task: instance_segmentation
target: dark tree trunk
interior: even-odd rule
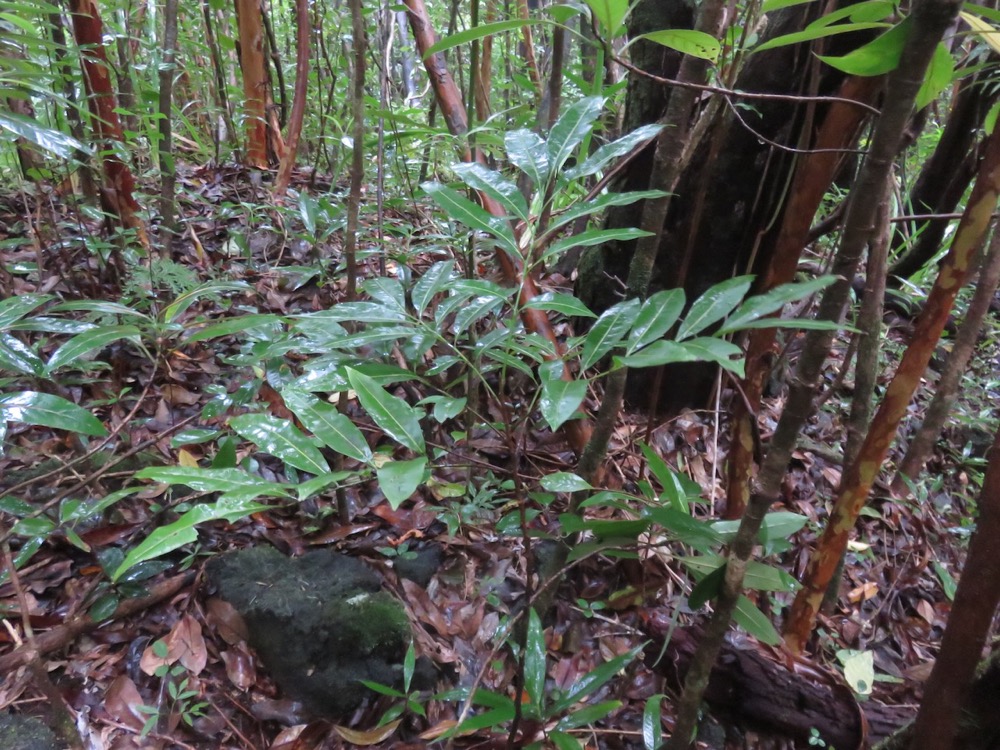
[[[681,178],[664,230],[651,290],[683,286],[690,302],[715,283],[738,274],[758,271],[767,261],[767,251],[779,226],[795,154],[771,145],[768,140],[793,149],[809,142],[802,135],[822,113],[822,107],[788,100],[749,100],[750,108],[720,107]],[[735,89],[763,93],[798,95],[810,93],[832,94],[844,76],[826,67],[819,81],[810,81],[814,67],[810,49],[804,45],[790,45],[752,56],[736,82]],[[593,310],[604,310],[617,300],[617,288],[606,277],[624,278],[633,249],[628,243],[601,246],[583,255],[577,293]],[[706,401],[717,370],[711,365],[680,365],[666,369],[659,407],[668,414],[686,406],[700,406]],[[632,75],[626,105],[626,130],[659,118],[667,87]],[[677,0],[643,0],[636,9],[632,33],[685,24],[685,5]],[[768,38],[803,28],[819,10],[807,4],[781,11],[768,27]],[[670,77],[671,53],[661,48],[636,54],[636,64],[656,74]],[[635,159],[618,190],[644,189],[648,183],[649,159]],[[645,406],[651,389],[648,373],[634,377],[629,392],[637,406]],[[639,208],[616,211],[609,218],[609,226],[635,226]],[[835,38],[837,45],[858,45],[858,39]]]

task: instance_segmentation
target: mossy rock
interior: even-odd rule
[[[4,750],[60,750],[66,746],[57,739],[54,733],[40,720],[32,717],[0,712],[0,747]]]
[[[247,623],[250,645],[257,651],[263,663],[286,694],[302,702],[311,713],[332,718],[344,716],[360,704],[367,690],[359,681],[364,680],[398,686],[401,680],[401,665],[411,634],[407,614],[398,602],[380,589],[380,578],[361,561],[326,550],[311,551],[299,558],[289,558],[270,547],[259,547],[223,555],[208,565],[209,578],[221,595],[237,609]]]

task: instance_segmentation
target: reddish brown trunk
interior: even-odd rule
[[[102,146],[103,185],[102,200],[107,211],[118,218],[123,227],[135,230],[140,241],[148,250],[149,244],[144,225],[137,213],[141,208],[134,198],[134,179],[128,166],[118,156],[111,143],[115,141],[123,143],[121,124],[116,111],[117,103],[109,75],[110,68],[103,43],[103,31],[101,17],[95,0],[70,0],[74,34],[80,49],[84,80],[95,138]]]
[[[989,139],[976,183],[950,249],[915,327],[913,337],[887,390],[856,460],[847,467],[839,495],[831,513],[830,519],[805,572],[802,589],[798,593],[786,621],[784,635],[787,646],[795,653],[802,651],[812,630],[825,591],[836,569],[858,516],[867,501],[870,489],[884,462],[893,439],[943,330],[956,296],[969,277],[975,256],[985,239],[1000,192],[1000,132],[995,131]]]
[[[287,189],[296,158],[303,120],[307,96],[311,29],[308,0],[296,0],[297,42],[296,76],[292,110],[288,126],[288,135],[287,146],[281,163],[274,190],[277,196],[283,195]]]
[[[267,121],[266,117],[267,83],[264,56],[264,33],[258,0],[236,0],[240,46],[240,66],[243,74],[247,136],[246,165],[264,170],[268,167],[267,150]]]
[[[778,285],[792,281],[802,250],[806,245],[810,227],[824,195],[842,162],[843,151],[855,142],[860,126],[867,116],[867,111],[860,107],[836,101],[830,107],[812,147],[814,152],[803,158],[795,174],[789,193],[789,201],[769,264],[760,282],[759,292],[763,293]],[[749,338],[746,360],[746,375],[741,386],[747,400],[737,399],[733,407],[732,437],[728,468],[727,503],[724,518],[735,519],[741,517],[749,499],[753,467],[755,417],[771,367],[776,329],[761,329],[752,332]],[[881,78],[851,77],[843,83],[837,96],[865,103],[872,103],[881,85]]]

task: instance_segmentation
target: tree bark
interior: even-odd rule
[[[269,167],[267,153],[267,123],[266,100],[267,80],[264,57],[264,35],[259,0],[236,0],[238,20],[240,66],[243,74],[247,140],[245,162],[247,166],[263,170]]]
[[[296,160],[308,94],[308,87],[311,25],[309,15],[309,0],[296,0],[297,49],[296,64],[296,75],[291,115],[288,127],[288,136],[284,153],[276,180],[274,191],[276,196],[281,196],[286,192]],[[362,97],[363,95],[363,78],[362,80]]]

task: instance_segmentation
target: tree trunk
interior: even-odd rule
[[[292,112],[289,124],[287,145],[275,184],[275,194],[279,196],[284,194],[289,184],[292,170],[295,164],[307,100],[311,29],[308,0],[296,0],[297,46],[296,73]]]
[[[258,0],[236,0],[240,44],[239,53],[244,85],[244,104],[247,134],[247,143],[245,159],[246,166],[265,170],[268,166],[267,145],[267,123],[266,101],[267,79],[264,56],[264,33],[260,8]]]

